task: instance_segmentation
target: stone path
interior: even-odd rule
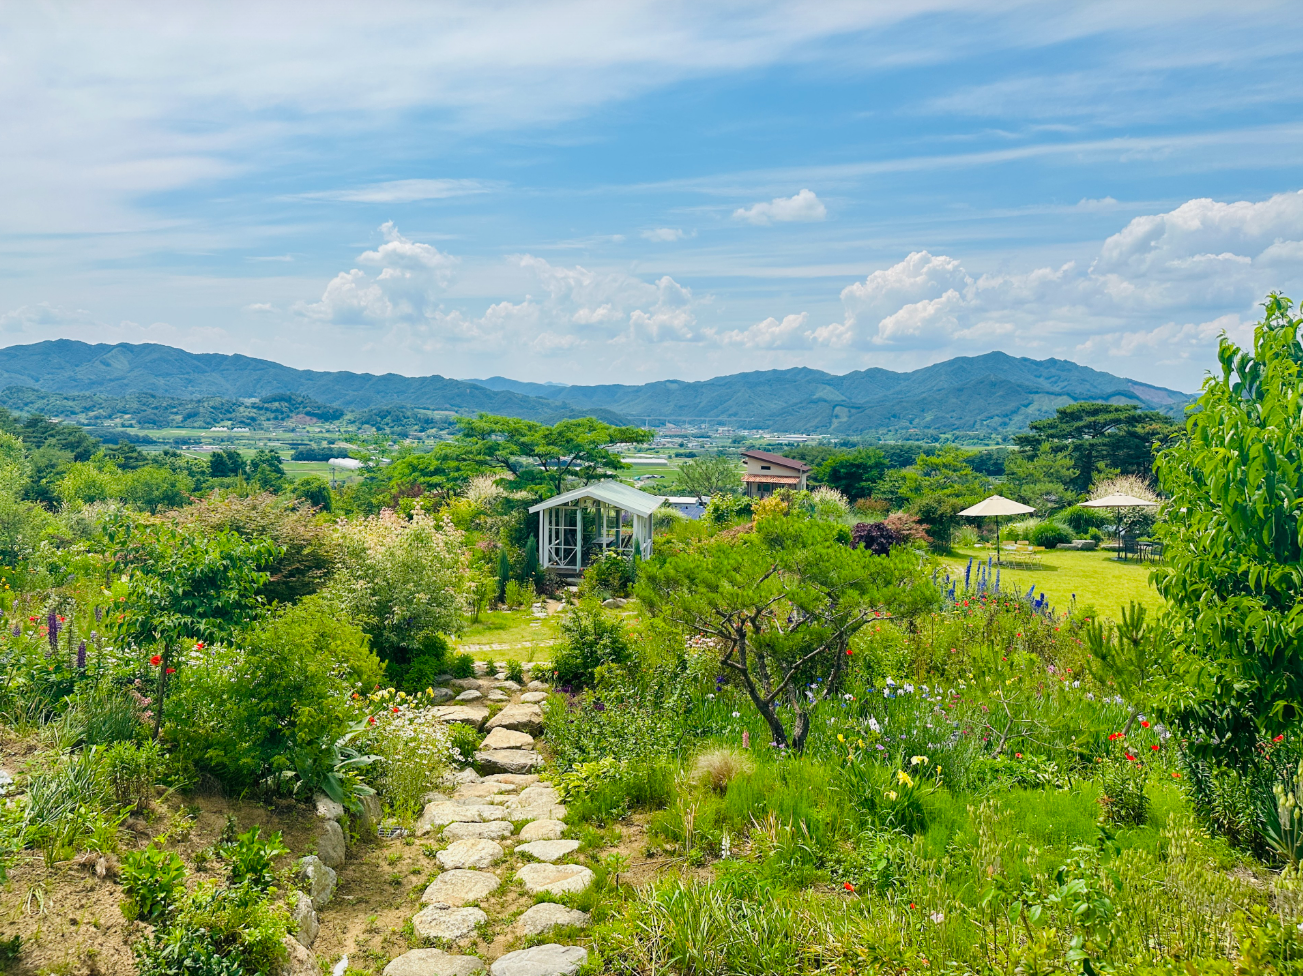
[[[435,711],[443,721],[467,724],[487,733],[473,759],[485,776],[467,768],[450,776],[445,791],[432,793],[414,829],[418,836],[439,839],[445,846],[435,854],[442,871],[426,888],[412,922],[417,935],[439,947],[412,950],[390,962],[383,976],[468,976],[485,973],[485,960],[456,951],[486,927],[490,917],[477,905],[497,893],[504,882],[519,881],[530,894],[582,892],[595,878],[587,866],[567,862],[580,843],[563,839],[565,808],[554,789],[538,779],[544,761],[535,748],[535,738],[542,730],[541,702],[547,698],[547,686],[535,680],[524,689],[510,681],[485,677],[456,681],[458,703],[441,706]],[[506,953],[488,964],[488,976],[572,976],[588,961],[584,947],[551,943]],[[585,928],[590,922],[589,914],[552,903],[539,903],[526,910],[505,934],[535,939],[556,928]],[[502,863],[511,855],[523,854],[532,859],[510,875]],[[481,701],[492,702],[506,702],[493,717]],[[503,645],[480,645],[475,649],[498,648]]]

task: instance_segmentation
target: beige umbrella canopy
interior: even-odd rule
[[[1093,508],[1107,508],[1114,509],[1116,514],[1125,508],[1151,508],[1159,506],[1157,502],[1129,495],[1116,493],[1081,503],[1082,507]],[[1117,528],[1117,536],[1118,542],[1117,559],[1123,559],[1122,528],[1119,517]]]
[[[957,514],[961,516],[970,517],[992,517],[996,518],[997,534],[997,562],[1000,562],[1000,517],[1005,516],[1030,514],[1036,510],[1032,507],[1025,505],[999,495],[993,495]]]

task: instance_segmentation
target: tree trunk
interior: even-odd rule
[[[797,754],[802,754],[810,726],[810,714],[804,709],[798,708],[794,722],[792,741],[792,749]]]

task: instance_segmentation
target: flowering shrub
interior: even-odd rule
[[[1108,757],[1097,757],[1097,763],[1100,767],[1101,794],[1098,801],[1102,809],[1101,819],[1106,823],[1117,826],[1141,826],[1149,821],[1149,799],[1145,788],[1149,771],[1147,754],[1160,748],[1156,745],[1151,749],[1138,743],[1129,743],[1127,737],[1119,732],[1108,736],[1114,747]]]
[[[429,690],[412,694],[385,688],[364,700],[370,711],[367,721],[366,739],[369,749],[382,758],[370,768],[370,774],[377,791],[399,817],[413,817],[419,814],[425,794],[435,788],[452,760],[467,761],[470,757],[461,755],[453,747],[451,734],[447,725],[436,717],[432,709],[433,698]]]

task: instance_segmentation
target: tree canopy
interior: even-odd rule
[[[872,495],[877,484],[890,467],[890,463],[886,455],[878,448],[861,448],[851,452],[837,454],[824,460],[813,472],[813,481],[834,488],[850,499],[866,498]]]
[[[1180,430],[1179,425],[1169,417],[1157,411],[1143,410],[1133,404],[1078,402],[1059,407],[1054,417],[1033,421],[1028,426],[1028,433],[1014,435],[1014,442],[1029,455],[1037,456],[1044,445],[1071,458],[1074,470],[1067,487],[1079,493],[1087,491],[1100,467],[1110,469],[1112,473],[1133,474],[1150,477],[1153,469],[1155,443],[1165,444]]]

